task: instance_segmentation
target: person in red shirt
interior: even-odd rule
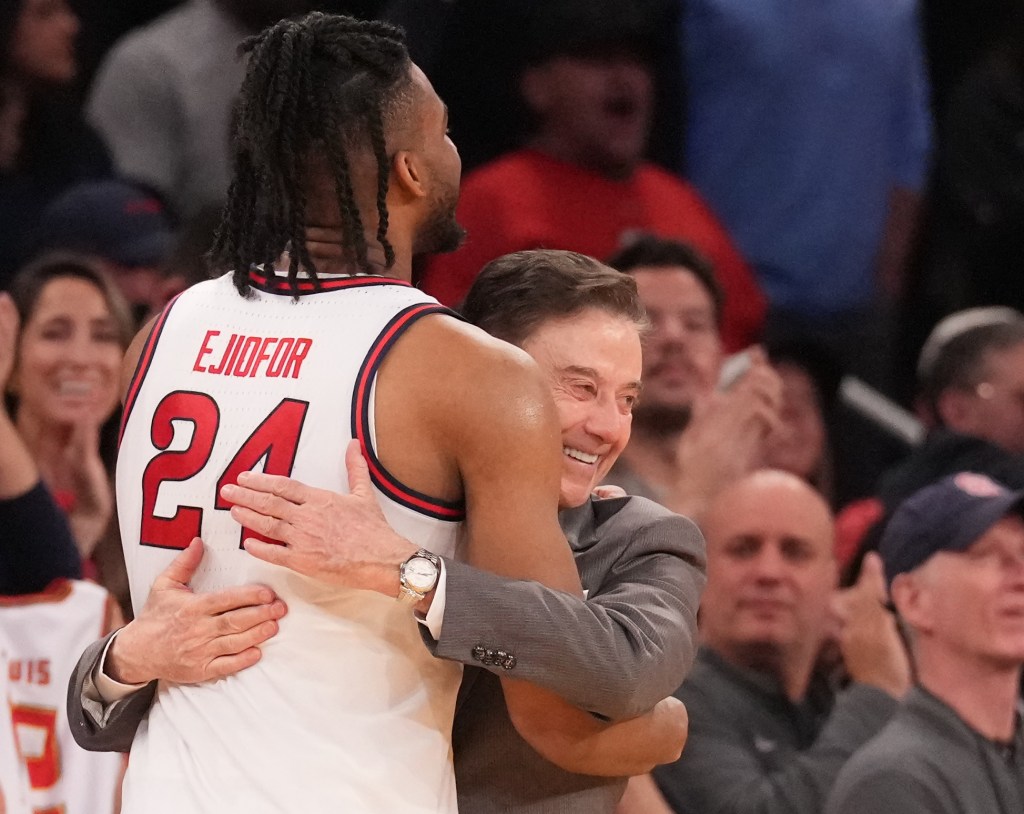
[[[709,259],[726,294],[722,328],[725,349],[732,352],[757,340],[764,320],[765,300],[747,265],[722,226],[695,189],[686,182],[643,159],[650,131],[655,92],[653,71],[649,63],[656,32],[649,30],[649,20],[626,4],[611,3],[598,15],[588,4],[565,0],[540,5],[529,28],[525,65],[519,76],[520,96],[537,126],[525,146],[480,167],[464,180],[456,217],[469,233],[464,246],[454,254],[435,256],[426,263],[421,287],[444,303],[457,306],[485,263],[508,252],[539,247],[571,250],[597,257],[607,257],[642,232],[687,241]]]

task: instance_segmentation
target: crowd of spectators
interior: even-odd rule
[[[208,275],[205,262],[231,173],[228,132],[244,65],[236,50],[245,38],[278,19],[316,9],[379,17],[406,26],[411,52],[448,103],[453,139],[462,148],[464,176],[457,214],[468,235],[459,251],[416,261],[421,287],[456,308],[481,267],[502,254],[532,248],[568,249],[596,257],[634,277],[651,325],[644,338],[643,394],[633,414],[632,437],[607,481],[694,519],[707,537],[709,579],[702,607],[703,649],[692,677],[678,692],[690,709],[691,740],[681,760],[646,779],[639,810],[822,812],[845,762],[884,727],[914,679],[893,616],[882,608],[892,579],[892,527],[915,492],[967,470],[992,478],[992,489],[1024,489],[1024,142],[1024,0],[985,3],[964,20],[961,5],[933,0],[777,4],[751,0],[403,0],[319,3],[314,0],[149,0],[116,15],[111,4],[70,0],[0,0],[0,504],[0,595],[34,595],[54,579],[96,578],[129,610],[111,484],[119,414],[120,360],[134,333],[179,291]],[[911,446],[844,399],[844,382],[858,378],[921,422],[923,441]],[[924,612],[914,580],[902,579],[896,603],[935,676],[950,653],[929,640],[937,623]],[[877,746],[857,763],[830,810],[851,811]],[[972,524],[966,543],[948,546],[929,526],[929,553],[958,554],[988,535],[991,524]],[[935,714],[944,686],[936,680],[897,721]],[[750,585],[766,592],[754,617],[742,602]],[[1007,536],[1023,530],[992,517]]]

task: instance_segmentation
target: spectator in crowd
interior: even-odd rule
[[[909,665],[892,615],[883,606],[885,587],[879,559],[871,558],[860,582],[846,592],[838,592],[831,514],[823,498],[802,480],[788,473],[763,469],[724,489],[713,502],[703,523],[708,547],[708,581],[701,608],[702,645],[694,671],[677,694],[690,712],[690,736],[680,761],[655,770],[655,779],[676,812],[814,814],[822,810],[828,792],[844,762],[886,723],[909,684]],[[818,668],[822,647],[834,635],[851,684],[837,692]]]
[[[1024,300],[1017,270],[1024,248],[1020,222],[1024,215],[1024,156],[1017,137],[1024,126],[1024,4],[1019,0],[988,0],[983,4],[964,5],[957,0],[922,0],[925,35],[932,78],[932,106],[935,116],[935,155],[920,235],[898,320],[896,396],[904,401],[912,401],[916,358],[928,333],[941,318],[965,308],[997,304],[1023,309]]]
[[[109,145],[119,174],[157,189],[180,218],[189,218],[205,205],[225,200],[230,173],[229,128],[232,105],[244,75],[244,62],[236,53],[243,38],[282,18],[301,13],[317,5],[309,0],[189,0],[146,26],[128,34],[112,48],[97,73],[88,104],[88,117]]]
[[[855,571],[861,554],[875,548],[890,516],[903,501],[922,488],[946,476],[962,471],[980,472],[1014,488],[1024,488],[1024,316],[1009,307],[991,307],[962,310],[945,318],[933,329],[919,355],[917,370],[917,411],[929,431],[922,445],[880,477],[874,496],[846,505],[839,516],[841,557]]]
[[[529,133],[529,121],[516,88],[524,38],[528,40],[530,15],[547,0],[500,0],[484,4],[468,0],[386,0],[381,7],[382,18],[405,29],[415,61],[426,71],[449,108],[451,120],[458,122],[458,143],[465,173],[505,153],[518,148]],[[646,55],[655,74],[656,96],[647,157],[666,168],[676,168],[681,160],[683,133],[679,127],[682,110],[678,21],[681,10],[679,0],[631,0],[630,7],[647,18],[658,37]]]
[[[38,218],[49,201],[68,187],[83,180],[110,175],[109,158],[98,136],[82,121],[77,107],[64,97],[63,90],[76,76],[75,40],[80,23],[65,0],[0,0],[0,289],[7,288],[11,274],[27,259],[30,238]]]
[[[31,814],[31,807],[28,801],[29,786],[26,768],[18,751],[10,707],[6,701],[9,697],[9,646],[0,630],[0,697],[6,700],[0,711],[0,810],[7,814]]]
[[[194,284],[210,278],[213,274],[209,260],[209,255],[221,217],[221,206],[209,204],[181,225],[162,269],[162,298],[167,302],[177,294]]]
[[[945,318],[934,329],[921,352],[918,364],[919,409],[931,429],[924,443],[880,480],[878,494],[885,511],[892,512],[899,503],[925,486],[945,476],[961,471],[981,472],[1015,489],[1024,487],[1024,316],[1009,308],[982,308],[966,310]]]
[[[14,424],[49,488],[67,514],[80,553],[87,559],[109,524],[113,508],[110,480],[99,451],[100,429],[117,408],[121,359],[131,337],[132,325],[127,305],[113,284],[89,260],[72,255],[54,255],[39,259],[17,273],[11,291],[22,327],[8,389],[14,399]]]
[[[60,250],[89,255],[116,284],[130,305],[137,328],[165,304],[162,267],[174,240],[172,224],[163,204],[153,193],[134,184],[118,180],[105,180],[76,185],[51,203],[42,216],[36,235],[35,248],[40,254]]]
[[[865,339],[874,334],[876,301],[897,297],[914,232],[919,195],[926,174],[930,139],[928,96],[916,0],[880,4],[863,0],[809,10],[760,2],[694,0],[685,4],[682,24],[687,92],[687,174],[722,219],[753,268],[769,299],[769,326],[827,341],[847,360],[864,362]]]
[[[80,748],[73,740],[65,710],[67,687],[78,653],[95,637],[97,630],[108,631],[124,623],[110,594],[102,587],[90,581],[61,579],[53,581],[41,592],[19,597],[0,597],[0,639],[5,640],[9,659],[8,694],[3,707],[10,712],[19,751],[27,770],[31,811],[67,814],[117,814],[125,757],[118,754],[92,754]]]
[[[0,527],[3,531],[3,543],[0,547],[0,595],[16,595],[40,592],[54,579],[61,577],[76,578],[81,575],[81,561],[65,517],[40,479],[38,468],[16,429],[7,409],[6,400],[0,400]],[[18,314],[9,293],[0,292],[0,391],[4,391],[14,366],[18,332]]]
[[[893,604],[909,632],[917,673],[917,684],[904,701],[891,723],[844,766],[826,809],[832,814],[975,814],[979,812],[1016,812],[1024,810],[1024,735],[1019,694],[1024,648],[1024,491],[1011,492],[982,474],[958,473],[920,491],[901,505],[889,523],[880,545]]]
[[[652,324],[644,345],[644,395],[635,409],[631,442],[607,478],[630,493],[649,497],[676,511],[699,521],[708,500],[724,485],[762,465],[767,437],[777,424],[782,386],[761,348],[751,348],[738,357],[727,388],[719,388],[723,367],[721,327],[725,299],[711,266],[688,245],[646,236],[611,258],[610,265],[633,276]]]
[[[690,241],[713,261],[722,286],[728,293],[722,324],[727,349],[736,350],[755,340],[761,330],[764,302],[746,264],[717,219],[692,187],[642,159],[650,130],[654,94],[653,73],[648,56],[658,35],[641,7],[610,1],[555,0],[536,4],[529,22],[518,87],[534,127],[527,145],[475,170],[464,181],[457,216],[469,234],[464,247],[454,254],[429,259],[422,286],[445,303],[455,305],[462,299],[480,268],[491,259],[512,251],[540,247],[568,249],[606,258],[639,230]]]
[[[781,406],[777,425],[766,441],[764,463],[766,467],[790,472],[804,479],[829,501],[833,501],[833,462],[829,434],[839,383],[837,372],[831,362],[816,346],[799,343],[779,343],[768,346],[769,359],[782,384]]]

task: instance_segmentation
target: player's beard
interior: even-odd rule
[[[454,251],[460,247],[466,236],[466,231],[456,220],[456,209],[459,193],[458,185],[439,185],[432,199],[429,217],[416,236],[413,248],[414,255],[438,254]]]

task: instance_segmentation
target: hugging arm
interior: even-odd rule
[[[458,562],[446,562],[447,582],[443,626],[436,640],[423,628],[424,641],[433,654],[539,685],[606,719],[623,719],[641,715],[678,688],[694,661],[697,607],[705,579],[704,541],[694,524],[647,501],[634,498],[602,527],[604,573],[586,601],[531,581],[512,581]],[[516,664],[510,671],[497,664],[481,663],[479,647],[513,654]]]

